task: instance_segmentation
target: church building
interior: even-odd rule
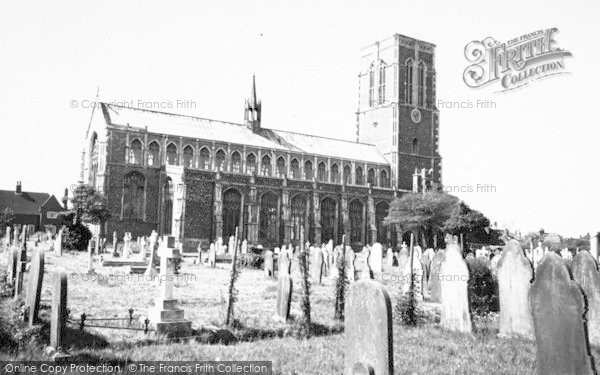
[[[99,232],[110,239],[115,230],[120,239],[126,231],[135,236],[149,235],[153,231],[178,237],[186,248],[194,248],[200,243],[232,235],[238,226],[242,238],[247,238],[249,243],[271,246],[298,242],[301,230],[310,243],[338,242],[345,233],[354,246],[377,242],[395,245],[403,235],[398,229],[383,225],[391,200],[407,192],[427,189],[441,182],[441,158],[438,151],[439,114],[435,106],[434,45],[398,34],[362,49],[355,142],[261,127],[262,104],[258,97],[254,77],[250,96],[245,103],[244,122],[240,124],[101,103],[95,108],[87,131],[82,166],[82,180],[105,194],[112,216]]]

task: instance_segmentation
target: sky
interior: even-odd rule
[[[84,137],[97,91],[101,100],[232,122],[242,122],[244,101],[249,96],[252,74],[256,74],[258,94],[263,103],[262,127],[354,140],[355,132],[360,48],[398,33],[436,44],[437,97],[440,109],[440,152],[443,158],[443,181],[445,186],[472,187],[471,191],[453,193],[500,225],[526,232],[540,230],[574,236],[600,230],[598,189],[600,171],[596,146],[600,137],[597,118],[600,80],[597,70],[600,54],[596,44],[599,1],[452,1],[255,1],[103,1],[5,2],[0,5],[0,142],[0,189],[13,189],[17,180],[21,180],[25,191],[45,191],[61,197],[65,187],[77,183]],[[469,64],[463,53],[468,42],[491,37],[504,42],[529,32],[557,27],[556,44],[574,55],[564,61],[570,74],[539,80],[521,89],[498,94],[497,87],[471,88],[463,82],[463,72]],[[472,102],[479,100],[491,100],[494,108],[459,108],[447,102]],[[489,192],[477,192],[477,185],[490,185]]]

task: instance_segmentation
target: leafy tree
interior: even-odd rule
[[[459,236],[463,239],[466,236],[468,241],[474,233],[483,231],[490,226],[490,221],[481,212],[472,209],[465,203],[461,201],[456,205],[453,208],[452,214],[444,224],[443,226],[443,230],[448,233]],[[461,244],[464,245],[461,240]]]
[[[451,216],[455,207],[458,203],[458,198],[443,192],[429,191],[424,193],[410,193],[396,199],[391,203],[388,215],[384,221],[387,224],[397,224],[404,230],[410,230],[418,233],[417,239],[422,239],[426,234],[431,235],[438,232],[443,229],[445,223]],[[421,245],[427,247],[426,242]]]
[[[15,217],[14,212],[11,208],[8,207],[1,211],[0,212],[0,232],[4,231],[6,226],[11,226],[14,221]]]
[[[91,186],[86,184],[79,184],[73,194],[71,201],[75,214],[75,220],[95,224],[102,224],[108,220],[111,215],[107,207],[107,198]]]

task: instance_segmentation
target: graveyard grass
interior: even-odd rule
[[[145,335],[141,332],[88,328],[81,334],[76,325],[69,325],[66,341],[72,345],[70,352],[75,358],[88,362],[118,363],[128,361],[157,360],[272,360],[274,373],[297,374],[340,374],[343,368],[344,338],[342,326],[334,320],[335,279],[323,278],[323,285],[313,285],[311,297],[312,320],[316,328],[312,338],[304,339],[296,337],[297,323],[301,321],[301,284],[297,261],[293,261],[292,274],[294,281],[290,323],[284,323],[275,318],[277,281],[273,279],[266,279],[263,270],[242,269],[237,285],[239,292],[235,310],[237,326],[234,332],[240,341],[231,345],[211,345],[189,340],[178,342],[156,340],[152,334]],[[395,374],[533,374],[535,363],[535,346],[532,341],[517,339],[504,339],[497,337],[497,319],[475,319],[477,329],[472,336],[442,331],[434,321],[413,329],[403,326],[395,319],[393,344]],[[88,264],[87,253],[65,253],[60,258],[47,251],[46,267],[41,299],[42,315],[47,313],[51,298],[51,272],[64,271],[68,273],[68,304],[71,319],[77,319],[83,312],[90,318],[127,318],[129,308],[134,308],[134,316],[144,316],[159,288],[155,282],[137,281],[137,275],[128,275],[128,267],[101,267],[99,261],[95,263],[96,272],[104,277],[84,279]],[[195,330],[207,325],[220,325],[224,318],[230,270],[223,266],[213,269],[186,261],[182,263],[180,274],[186,275],[175,282],[174,295]],[[43,329],[38,334],[38,340],[29,340],[26,334],[14,335],[18,319],[12,300],[4,293],[0,302],[0,343],[0,360],[15,359],[47,359],[43,349],[48,342]],[[399,297],[400,284],[384,281],[394,307]],[[6,257],[0,257],[2,290],[5,288]],[[21,350],[17,351],[4,344],[9,338],[13,342],[21,342]],[[437,305],[430,304],[427,308],[433,316]],[[384,270],[397,275],[397,267]],[[94,322],[102,325],[114,322]]]

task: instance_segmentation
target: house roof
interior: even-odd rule
[[[53,196],[46,193],[32,192],[23,192],[17,195],[14,190],[0,190],[0,209],[11,208],[14,214],[23,215],[39,215],[41,207]]]
[[[145,129],[149,132],[191,138],[210,140],[277,150],[317,155],[339,159],[353,160],[379,164],[390,164],[374,145],[279,130],[262,128],[259,133],[255,133],[245,125],[202,118],[154,111],[120,106],[113,104],[102,103],[103,111],[107,123],[113,125]]]

